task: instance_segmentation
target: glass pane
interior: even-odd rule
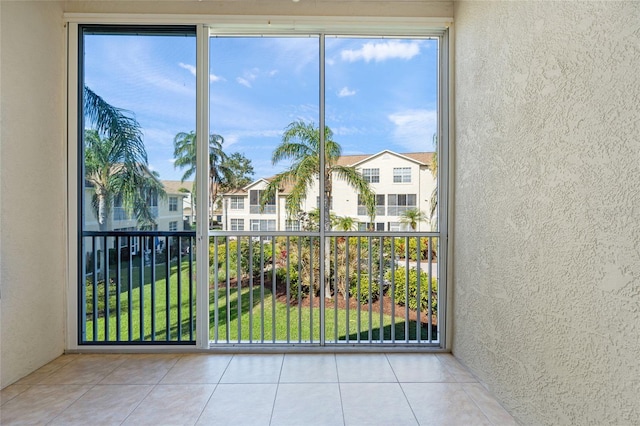
[[[436,151],[437,111],[438,41],[428,39],[332,38],[326,38],[326,122],[331,131],[328,138],[336,144],[335,173],[331,174],[333,231],[344,232],[344,237],[332,238],[330,244],[332,301],[328,301],[325,316],[334,320],[326,323],[327,341],[423,341],[435,338],[435,322],[428,318],[427,300],[436,298],[435,290],[429,291],[427,282],[435,277],[437,237],[418,236],[416,232],[437,231],[437,156]],[[376,231],[375,236],[349,236],[351,231]],[[389,232],[402,233],[407,236],[385,235]]]
[[[307,237],[286,240],[267,234],[276,231],[294,230],[318,230],[316,200],[318,196],[319,132],[319,39],[315,37],[215,37],[210,39],[211,133],[219,136],[221,150],[216,157],[219,161],[212,172],[212,215],[221,218],[220,222],[211,221],[212,230],[261,232],[261,236],[248,236],[211,237],[210,253],[212,278],[210,335],[215,342],[234,342],[241,341],[264,342],[286,341],[287,337],[317,342],[319,337],[319,315],[308,310],[297,311],[288,304],[286,294],[298,283],[286,282],[286,253],[299,251],[315,277],[306,279],[299,287],[306,294],[318,292],[318,240]]]
[[[83,114],[81,181],[82,270],[84,274],[80,284],[80,342],[177,341],[194,342],[195,272],[192,195],[195,166],[195,76],[196,48],[195,31],[187,29],[155,29],[152,33],[144,28],[133,30],[85,27],[82,34]]]

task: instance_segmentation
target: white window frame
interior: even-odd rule
[[[177,232],[178,230],[178,221],[170,221],[168,225],[169,231],[172,232]],[[173,228],[175,229],[172,229]]]
[[[412,179],[412,172],[411,167],[393,167],[393,183],[411,183]]]
[[[78,24],[195,25],[197,34],[197,57],[196,122],[198,170],[206,170],[208,165],[209,101],[209,40],[212,33],[241,35],[280,34],[331,34],[365,36],[437,37],[440,41],[438,79],[438,153],[440,166],[438,170],[438,232],[440,253],[437,272],[441,282],[439,294],[447,303],[440,307],[440,349],[447,349],[451,343],[446,332],[447,306],[450,302],[447,296],[447,281],[449,214],[447,202],[451,197],[448,183],[450,171],[449,139],[454,125],[452,103],[453,89],[451,84],[453,73],[450,38],[453,33],[452,18],[376,17],[329,17],[271,16],[268,21],[262,16],[151,14],[118,14],[64,13],[67,32],[67,123],[66,130],[68,165],[67,244],[67,330],[65,346],[67,350],[78,350],[77,298],[78,294],[78,241],[76,234],[78,227],[78,208],[79,192],[77,180],[79,175],[78,158],[78,84]],[[210,231],[204,224],[208,215],[208,188],[204,173],[196,183],[196,194],[199,200],[197,212],[196,255],[204,260],[208,255],[208,236],[217,235],[222,231]],[[208,264],[197,262],[197,322],[208,324],[208,310],[205,304],[208,299]],[[209,349],[208,327],[203,327],[196,334],[197,348]],[[324,82],[321,82],[320,126],[324,126]],[[110,345],[109,349],[148,349],[148,346],[124,346]],[[327,234],[320,226],[321,242]],[[155,346],[158,350],[175,347]]]
[[[244,203],[245,197],[243,196],[232,195],[230,196],[229,209],[232,210],[244,210]]]
[[[379,183],[380,181],[380,169],[378,168],[363,168],[362,171],[362,175],[365,181],[369,183]]]
[[[244,231],[244,219],[238,218],[231,218],[230,221],[230,230],[233,231]]]
[[[168,210],[171,212],[177,212],[178,210],[178,197],[174,196],[169,196],[168,199]]]

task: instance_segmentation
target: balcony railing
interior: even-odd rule
[[[210,238],[210,334],[213,345],[222,344],[436,344],[438,340],[438,295],[437,270],[438,236],[434,233],[375,233],[369,232],[329,233],[323,245],[317,233],[299,232],[278,233],[274,232],[242,233],[215,232]],[[320,258],[321,245],[328,255]]]
[[[328,232],[323,240],[317,232],[283,232],[209,231],[209,334],[212,345],[375,345],[384,344],[435,345],[439,343],[438,279],[437,275],[438,233],[410,232]],[[132,231],[128,232],[83,232],[82,266],[83,278],[79,286],[79,344],[195,344],[195,232],[174,232]]]
[[[276,212],[276,206],[271,204],[268,204],[263,207],[260,205],[250,205],[250,213],[253,214],[275,214]]]
[[[195,344],[194,328],[195,298],[195,262],[194,258],[195,232],[159,232],[131,231],[127,232],[83,232],[83,252],[81,269],[83,278],[79,286],[79,344]]]

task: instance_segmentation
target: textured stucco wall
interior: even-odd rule
[[[495,2],[457,2],[454,9],[456,36],[456,116],[454,294],[453,353],[475,372],[524,424],[640,424],[640,2]]]
[[[2,343],[0,355],[0,385],[4,387],[61,354],[64,347],[64,311],[65,261],[66,151],[63,132],[65,127],[64,102],[64,32],[61,6],[56,2],[15,2],[2,0],[0,4],[1,14],[0,78],[1,112],[0,140],[1,144],[0,167],[1,206],[0,221],[0,253],[1,301],[0,336]]]

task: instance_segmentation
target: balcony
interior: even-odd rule
[[[331,345],[338,347],[416,345],[438,347],[440,343],[438,269],[438,233],[329,232],[323,242],[317,232],[235,232],[209,231],[209,335],[212,346]],[[88,345],[130,344],[195,344],[195,232],[136,231],[132,232],[85,232],[84,282],[79,288],[79,342]],[[321,250],[328,255],[320,257]]]
[[[250,205],[250,214],[275,214],[276,212],[276,206],[273,204],[268,204],[263,207],[264,206],[258,205],[252,205],[254,204]]]

